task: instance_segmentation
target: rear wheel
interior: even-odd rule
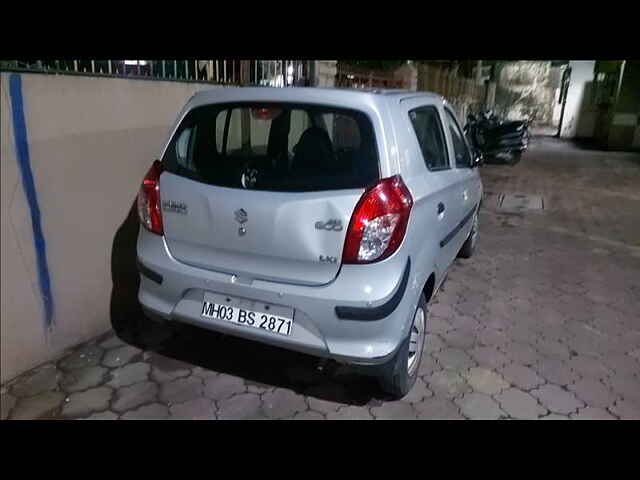
[[[400,399],[410,392],[416,381],[423,351],[426,332],[427,310],[427,303],[423,293],[421,296],[415,311],[409,335],[404,341],[396,354],[387,364],[383,365],[378,377],[382,389],[394,399]]]
[[[473,217],[473,221],[471,230],[467,239],[463,245],[459,253],[459,257],[467,259],[473,255],[477,241],[478,233],[478,211],[477,209]]]

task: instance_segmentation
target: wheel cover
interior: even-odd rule
[[[425,331],[425,311],[420,305],[415,312],[410,334],[408,355],[407,362],[407,370],[409,375],[411,376],[419,366],[424,343]]]

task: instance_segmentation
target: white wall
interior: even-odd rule
[[[551,68],[551,61],[514,61],[504,64],[500,71],[499,80],[499,89],[497,101],[499,109],[504,109],[505,117],[510,120],[519,120],[533,117],[536,126],[553,125],[554,98],[556,86],[559,81],[557,69]]]
[[[3,382],[32,367],[56,357],[65,349],[110,329],[109,306],[112,285],[110,259],[114,234],[126,218],[145,172],[160,152],[171,125],[182,107],[194,92],[212,86],[203,84],[34,74],[22,74],[24,108],[31,162],[42,218],[55,310],[55,327],[49,335],[45,333],[41,295],[38,285],[31,219],[16,159],[9,90],[9,73],[2,73],[0,86],[1,126],[1,194],[0,198],[1,230],[1,309],[0,314],[1,378]]]
[[[594,136],[595,125],[597,112],[595,106],[592,105],[590,96],[591,92],[590,88],[593,86],[594,76],[595,61],[571,61],[569,65],[571,69],[571,74],[561,131],[561,137],[566,138],[590,138]]]

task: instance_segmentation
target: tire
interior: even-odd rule
[[[396,401],[408,394],[415,384],[418,374],[426,335],[427,315],[427,303],[423,293],[421,295],[413,317],[413,321],[409,335],[404,341],[392,359],[382,366],[377,376],[382,389]]]
[[[478,210],[476,210],[473,219],[472,228],[465,242],[459,252],[458,257],[466,259],[471,258],[475,250],[475,247],[477,243],[478,229]]]

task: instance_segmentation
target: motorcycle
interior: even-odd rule
[[[464,127],[465,133],[475,149],[482,153],[485,159],[496,159],[503,155],[509,155],[513,164],[520,160],[520,156],[527,150],[529,142],[529,136],[528,121],[503,121],[490,110],[480,113],[479,115],[469,114],[467,118],[467,123]]]

